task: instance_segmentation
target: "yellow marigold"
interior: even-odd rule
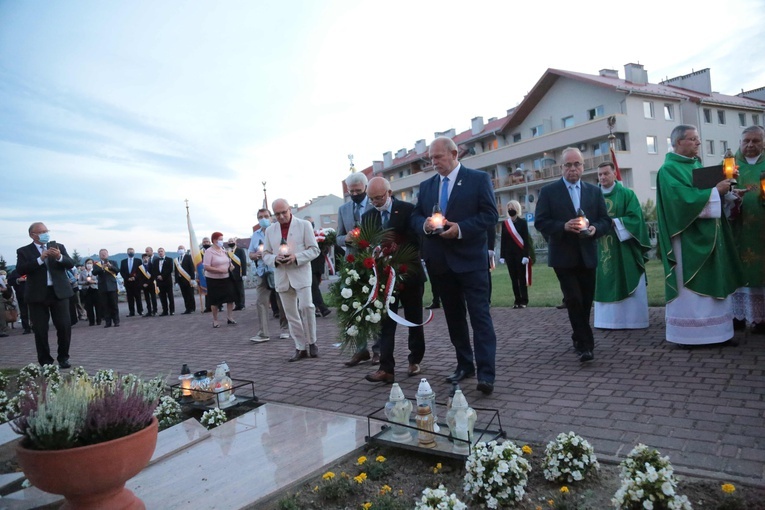
[[[367,457],[366,456],[362,456],[357,459],[357,463],[358,465],[362,465],[367,461]]]
[[[334,478],[335,476],[334,472],[328,471],[321,477],[325,480],[330,480]]]
[[[524,445],[522,448],[522,452],[528,455],[531,455],[533,452],[531,447],[527,445]]]
[[[383,485],[380,490],[380,494],[383,495],[392,491],[392,489],[389,485],[385,484],[387,485]]]
[[[314,492],[318,492],[319,488],[318,486],[315,486],[313,489]]]
[[[535,510],[543,510],[541,506],[537,506],[536,505]]]
[[[384,456],[380,455],[375,458],[376,462],[381,463],[385,462],[386,460],[386,458]]]
[[[371,502],[367,502],[361,505],[361,507],[365,510],[367,510],[371,508],[372,507],[372,503]]]
[[[360,484],[364,482],[367,478],[367,477],[366,473],[362,472],[357,476],[353,478],[356,482]]]
[[[563,494],[568,494],[569,492],[569,490],[567,486],[563,486],[560,488],[560,492]]]
[[[547,502],[550,507],[551,505],[551,507],[555,505],[555,501],[553,499],[549,499]]]
[[[726,483],[721,486],[722,491],[728,494],[734,493],[736,489],[734,485],[729,483]]]

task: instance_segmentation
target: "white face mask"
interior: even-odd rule
[[[391,197],[387,197],[387,199],[384,205],[379,207],[375,207],[377,210],[381,212],[388,209],[390,205],[391,201]]]
[[[178,250],[178,255],[182,257],[185,255],[186,251],[184,250]]]
[[[91,270],[93,267],[93,265],[91,264],[86,264],[86,268],[87,270]]]
[[[216,240],[216,245],[222,248],[224,246],[224,242],[222,240],[218,240],[217,242]]]

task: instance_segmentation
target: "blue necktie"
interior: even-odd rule
[[[449,195],[448,185],[449,179],[447,176],[442,179],[442,185],[440,197],[440,207],[443,215],[446,215],[446,212]]]
[[[383,210],[381,213],[382,219],[382,225],[385,226],[387,225],[389,217],[389,213],[387,210]]]
[[[571,184],[570,186],[569,184],[569,190],[574,208],[576,212],[580,207],[580,199],[578,190],[578,186],[576,185]]]

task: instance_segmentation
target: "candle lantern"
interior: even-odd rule
[[[580,237],[588,237],[591,235],[589,229],[588,230],[589,225],[589,221],[586,216],[583,210],[580,207],[577,211],[577,214],[579,222],[580,229],[579,234]]]
[[[725,178],[731,180],[731,184],[734,185],[738,182],[734,179],[736,168],[735,159],[733,154],[730,148],[728,148],[725,153],[723,161],[723,170]]]
[[[205,402],[211,398],[210,391],[210,384],[211,380],[208,375],[207,370],[201,370],[194,373],[194,377],[190,385],[191,395],[195,402]]]
[[[433,228],[433,234],[439,234],[443,232],[446,220],[438,203],[436,203],[433,208],[433,211],[431,217],[431,224]]]
[[[263,240],[260,240],[258,245],[257,250],[258,252],[262,253],[264,249],[264,245]]]
[[[394,424],[392,428],[392,440],[401,443],[406,443],[411,441],[411,435],[409,431],[406,427],[402,427],[401,424],[405,425],[409,425],[409,421],[412,410],[412,404],[404,395],[398,383],[393,383],[389,397],[389,401],[385,404],[384,412],[387,419]]]
[[[434,424],[433,429],[435,432],[439,432],[440,428],[437,423],[436,400],[436,395],[429,384],[426,378],[422,378],[417,391],[416,398],[418,407],[426,405],[430,407],[433,417]]]
[[[290,250],[288,245],[286,239],[282,238],[280,243],[279,250],[279,255],[285,256],[289,255]]]
[[[189,401],[191,398],[191,382],[193,377],[187,364],[183,364],[182,368],[181,373],[178,378],[180,382],[181,392],[181,397],[182,401]]]
[[[760,175],[760,197],[761,205],[765,207],[765,171],[763,171]]]
[[[434,418],[430,406],[426,405],[422,406],[418,405],[416,419],[416,423],[418,431],[418,446],[425,448],[434,448],[436,445],[436,441],[434,433]]]
[[[215,373],[210,385],[210,391],[215,392],[216,405],[221,408],[228,407],[236,402],[236,398],[233,393],[232,388],[232,379],[226,375],[226,366],[222,363],[217,366]]]
[[[473,433],[474,427],[477,417],[475,410],[470,407],[462,391],[457,389],[453,398],[450,410],[447,414],[446,420],[449,427],[451,436],[456,439],[453,445],[453,452],[460,454],[468,454],[470,449],[469,444],[473,439]]]

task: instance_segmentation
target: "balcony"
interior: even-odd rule
[[[532,178],[527,183],[524,179],[523,175],[511,175],[501,178],[492,180],[494,186],[495,192],[510,191],[525,187],[526,185],[538,187],[541,184],[545,184],[562,176],[562,165],[558,164],[531,171]],[[597,166],[602,162],[611,160],[610,155],[601,155],[584,159],[584,170],[583,175],[589,175],[597,172]]]

